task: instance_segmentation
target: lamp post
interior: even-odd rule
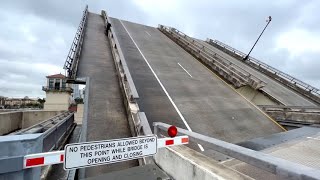
[[[267,23],[263,30],[256,41],[253,46],[249,52],[243,59],[243,60],[247,60],[248,59],[251,52],[255,46],[262,35],[267,27],[271,21],[272,19],[270,15],[267,20]]]

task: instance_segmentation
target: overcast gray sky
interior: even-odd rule
[[[77,0],[1,0],[0,6],[0,96],[15,97],[45,97],[40,87],[45,85],[45,76],[57,73],[64,73],[62,68],[81,17],[85,5],[89,4],[89,11],[99,13],[103,9],[107,11],[110,16],[152,26],[162,24],[174,27],[191,36],[202,39],[209,37],[226,43],[246,53],[250,48],[265,25],[267,16],[271,15],[273,20],[251,55],[320,89],[320,1],[314,0],[303,1],[299,0],[264,1],[248,0],[239,1],[235,0],[222,1],[210,0],[110,0],[93,1]]]

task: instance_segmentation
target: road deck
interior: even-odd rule
[[[272,121],[256,107],[241,96],[188,53],[155,28],[116,19],[112,19],[112,23],[128,65],[130,71],[140,97],[139,104],[141,111],[145,112],[150,124],[157,121],[168,123],[184,128],[188,125],[193,131],[230,142],[235,143],[255,138],[264,136],[282,131],[280,127]],[[170,101],[170,97],[177,108],[176,110]],[[157,76],[159,81],[153,73],[151,67]],[[165,89],[160,86],[159,80]],[[181,116],[177,113],[181,111]],[[184,118],[186,123],[182,122]]]
[[[105,34],[105,29],[103,19],[100,15],[89,13],[88,16],[88,22],[85,33],[83,47],[78,69],[77,77],[90,77],[89,96],[89,101],[87,127],[87,141],[93,141],[130,137],[132,136],[130,131],[123,102],[116,71],[111,52],[111,49],[107,38]],[[127,169],[138,165],[138,161],[129,161],[113,164],[86,168],[86,177],[90,177],[117,170]]]

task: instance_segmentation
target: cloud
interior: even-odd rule
[[[44,96],[40,86],[45,85],[45,75],[63,72],[62,68],[80,20],[84,7],[88,3],[90,12],[100,13],[102,9],[106,10],[110,16],[143,24],[154,26],[161,24],[172,26],[191,36],[202,39],[209,37],[226,43],[244,52],[248,52],[266,23],[265,18],[271,14],[273,20],[252,53],[253,56],[275,67],[315,86],[320,88],[320,73],[318,73],[320,51],[320,17],[318,11],[320,7],[320,1],[311,0],[304,2],[297,0],[269,1],[257,1],[253,0],[241,1],[235,0],[225,1],[201,0],[197,1],[187,0],[130,0],[119,0],[115,1],[97,0],[93,1],[85,0],[57,0],[53,1],[45,0],[31,0],[27,1],[13,0],[5,0],[0,2],[0,86],[0,95],[20,97],[27,96],[31,97]]]
[[[276,41],[276,44],[275,48],[278,49],[285,49],[289,52],[291,57],[299,57],[307,53],[320,53],[320,48],[319,44],[320,40],[320,32],[314,33],[304,29],[293,29],[289,31],[279,35],[279,36]]]
[[[185,1],[181,0],[173,1],[143,1],[135,0],[135,2],[140,9],[146,13],[149,18],[146,18],[148,23],[156,27],[156,23],[160,23],[174,27],[189,35],[202,39],[210,38],[219,40],[245,53],[248,52],[266,24],[265,19],[270,15],[274,18],[257,44],[251,55],[279,69],[320,88],[320,74],[317,69],[319,64],[320,48],[320,16],[315,14],[320,7],[320,1],[312,1],[302,2],[297,0],[273,1],[253,1],[255,0],[241,1],[234,0],[228,1],[213,1],[209,0],[197,1]]]
[[[0,73],[1,77],[0,82],[0,95],[12,97],[23,97],[26,95],[30,97],[43,97],[44,93],[41,87],[46,83],[45,75],[63,72],[62,67],[76,29],[71,25],[64,23],[60,23],[53,21],[49,21],[41,16],[37,16],[33,14],[26,14],[22,16],[18,13],[14,14],[6,9],[3,9],[0,14],[3,19],[0,23],[1,30],[0,35],[0,65],[1,69]]]

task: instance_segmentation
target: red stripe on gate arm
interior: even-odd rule
[[[167,140],[165,141],[165,145],[170,145],[174,144],[174,140],[173,139],[171,140]]]
[[[26,162],[26,167],[34,166],[39,165],[45,164],[44,163],[44,157],[39,157],[37,158],[27,159]]]
[[[62,153],[60,156],[60,162],[63,162],[64,160],[64,155]]]
[[[189,141],[189,139],[187,138],[182,138],[181,141],[181,143],[188,143]]]

